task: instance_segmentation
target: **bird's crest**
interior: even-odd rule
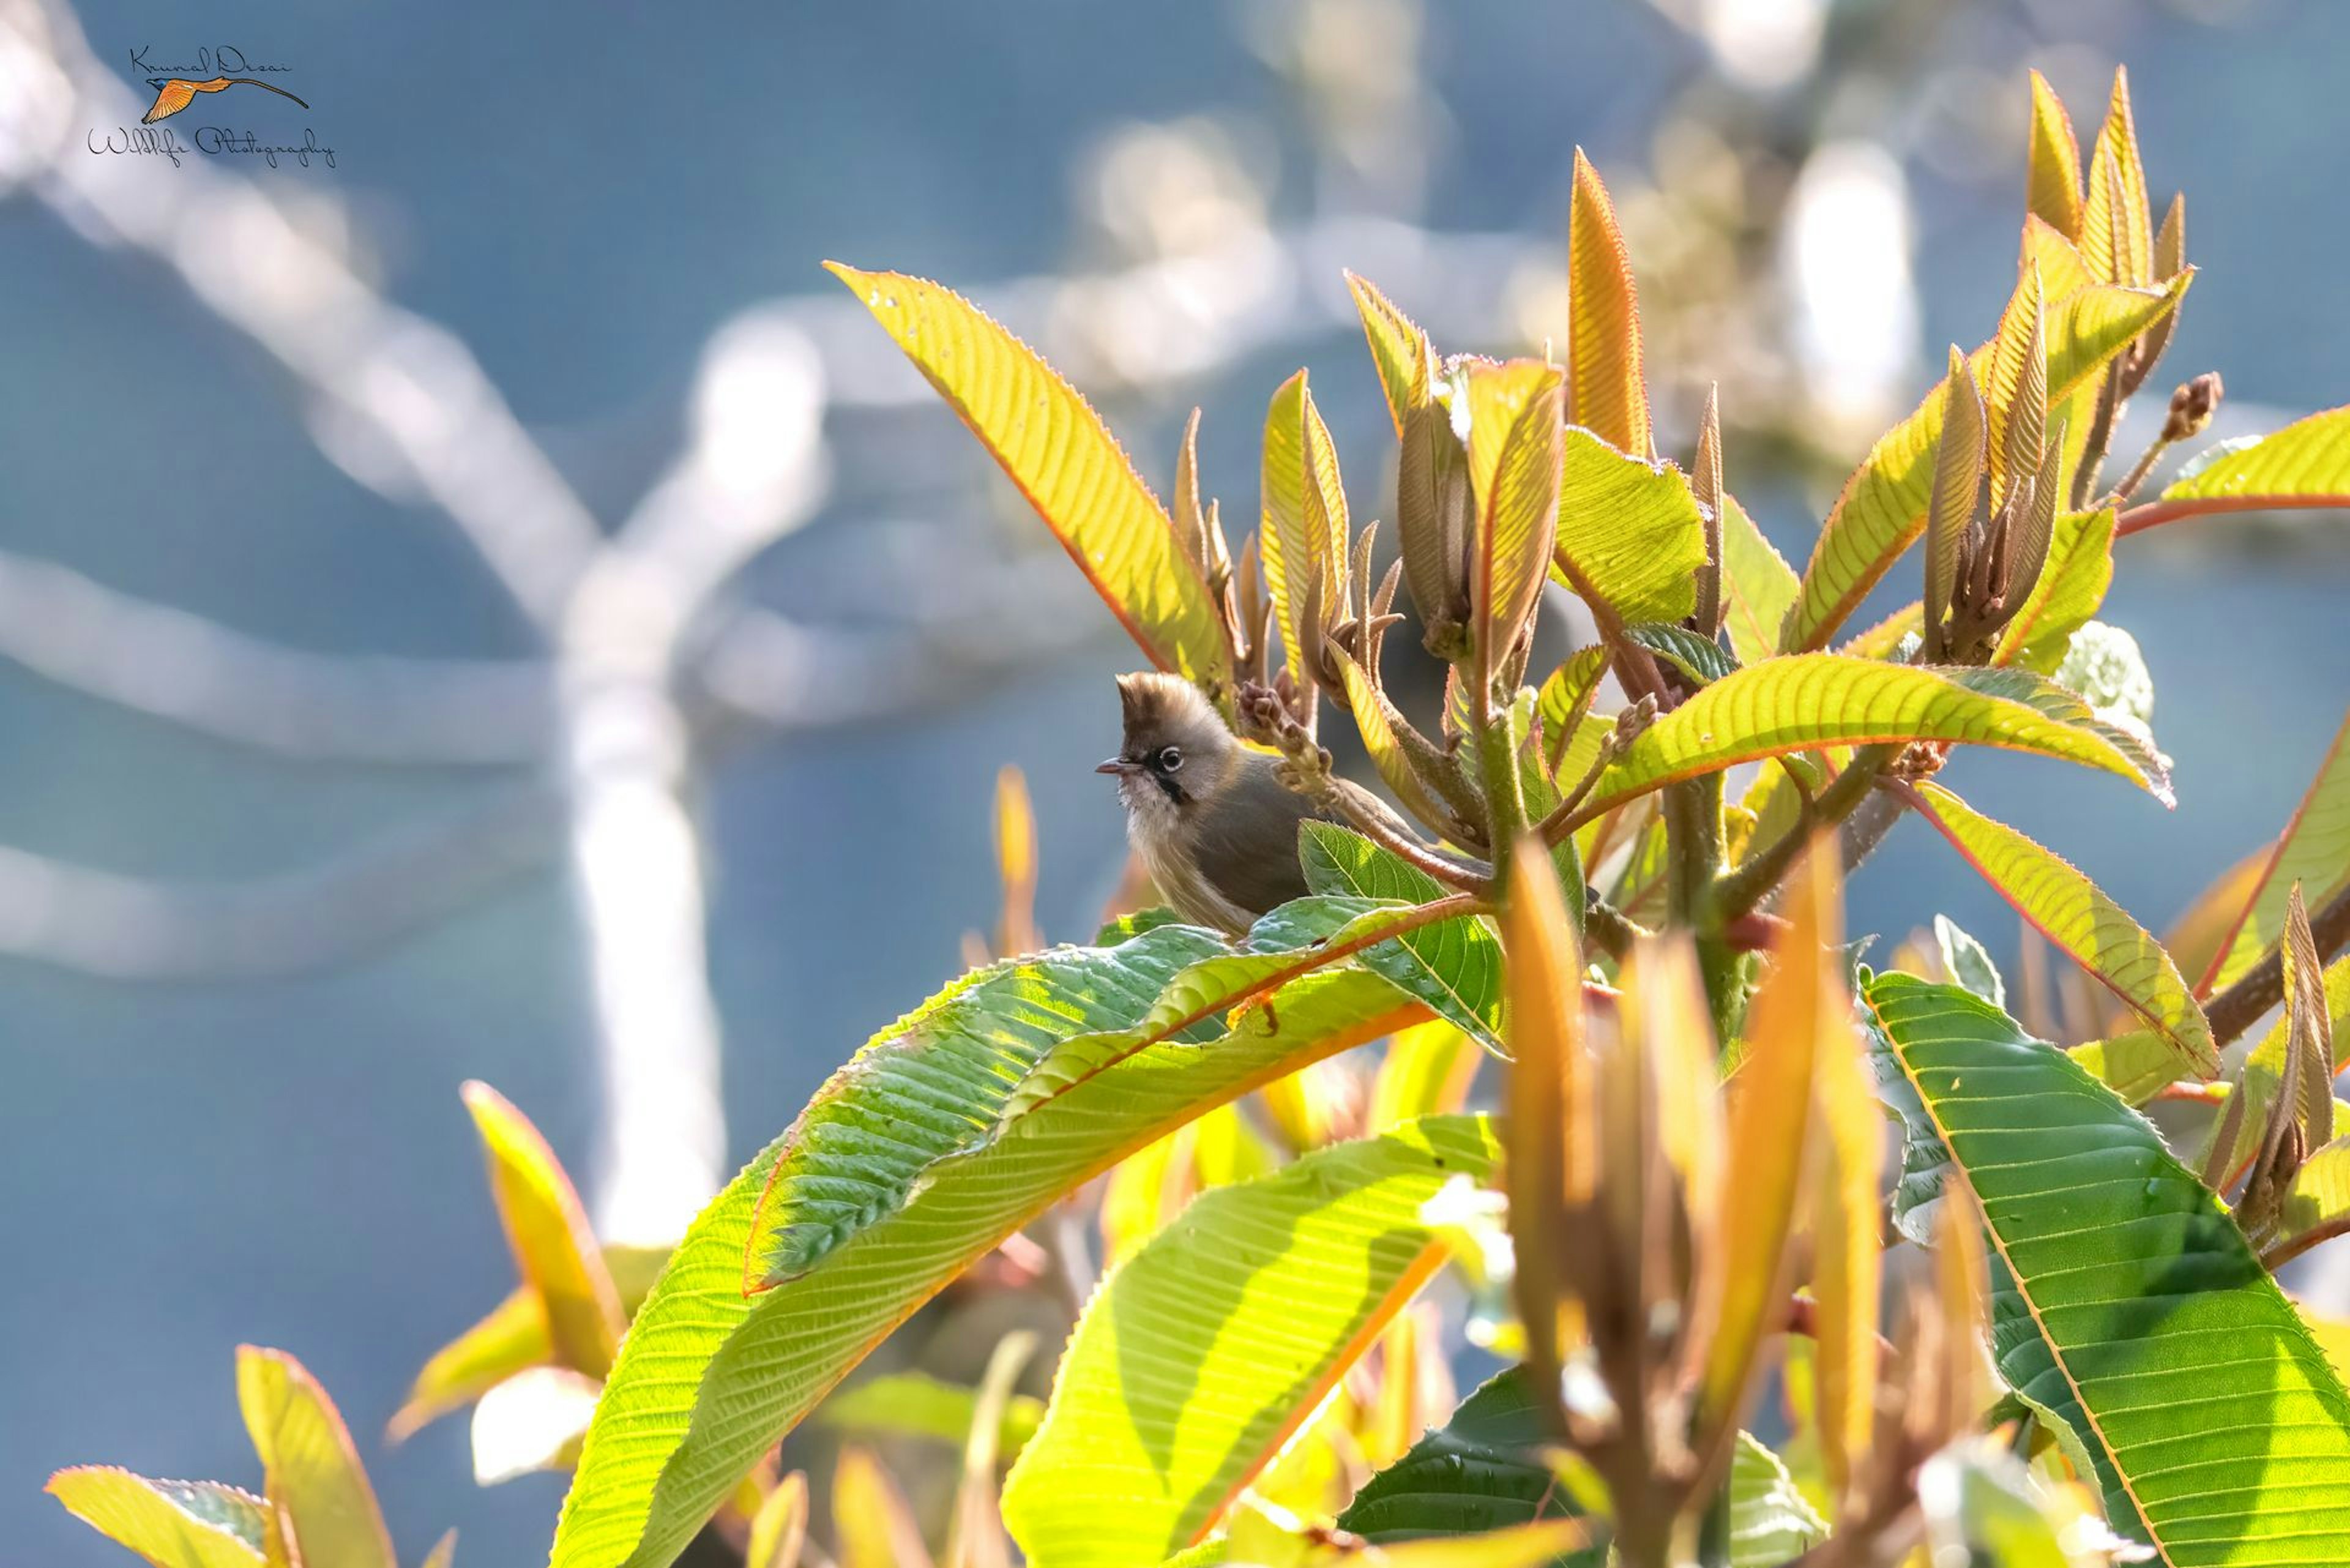
[[[1181,677],[1159,671],[1142,671],[1118,676],[1125,731],[1129,734],[1194,729],[1203,724],[1222,728],[1222,722],[1201,691]]]

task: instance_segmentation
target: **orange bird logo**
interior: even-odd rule
[[[157,89],[157,98],[142,118],[141,124],[152,124],[177,114],[189,106],[198,93],[219,93],[234,85],[254,85],[288,98],[307,109],[309,106],[296,95],[257,78],[224,77],[201,81],[180,78],[149,78],[150,85]]]

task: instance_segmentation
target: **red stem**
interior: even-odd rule
[[[2127,509],[2119,515],[2115,533],[2118,539],[2178,520],[2205,515],[2250,512],[2332,509],[2350,509],[2350,493],[2290,494],[2251,493],[2233,495],[2158,500]]]

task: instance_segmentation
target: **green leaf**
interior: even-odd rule
[[[2151,676],[2136,639],[2125,629],[2091,619],[2075,631],[2052,679],[2080,696],[2099,712],[2124,716],[2142,725],[2151,722],[2154,698]]]
[[[2107,987],[2171,1045],[2180,1069],[2207,1079],[2217,1075],[2220,1064],[2209,1024],[2186,982],[2158,940],[2072,865],[2012,827],[1981,815],[1943,786],[1926,781],[1916,787],[1929,820],[2018,912],[2097,981]]]
[[[1577,1516],[1541,1450],[1555,1441],[1521,1366],[1496,1374],[1462,1401],[1445,1426],[1424,1434],[1401,1459],[1366,1481],[1336,1520],[1337,1526],[1375,1543],[1474,1534],[1541,1520]],[[1597,1565],[1606,1552],[1596,1546],[1562,1560],[1562,1563]]]
[[[261,1568],[267,1524],[267,1505],[263,1499],[218,1483],[151,1480],[117,1468],[92,1466],[62,1469],[51,1477],[45,1489],[78,1519],[161,1568]]]
[[[265,1470],[267,1497],[281,1513],[301,1563],[333,1563],[338,1568],[396,1568],[394,1554],[378,1503],[343,1420],[323,1388],[298,1361],[283,1352],[243,1345],[237,1351],[237,1394],[248,1433]]]
[[[1993,1006],[2003,1009],[2006,997],[2003,979],[1989,952],[1980,941],[1943,915],[1935,915],[1933,929],[1942,961],[1950,980]]]
[[[588,1434],[556,1539],[551,1568],[657,1568],[671,1562],[755,1462],[882,1338],[969,1264],[1071,1189],[1172,1129],[1267,1082],[1426,1015],[1384,980],[1348,963],[1298,975],[1227,1033],[1216,1018],[1127,1056],[994,1134],[1001,1110],[1024,1071],[1055,1044],[1084,1031],[1134,1027],[1177,971],[1225,947],[1207,930],[1169,925],[1110,949],[1069,949],[978,971],[884,1033],[830,1080],[790,1131],[767,1147],[698,1217],[630,1328]],[[763,1292],[745,1293],[746,1261],[771,1255],[767,1239],[803,1225],[833,1239],[799,1276]]]
[[[1947,389],[1939,383],[1911,415],[1880,439],[1847,482],[1820,534],[1778,644],[1786,650],[1802,651],[1822,648],[1924,529]],[[2046,320],[2048,406],[2057,408],[2096,376],[2145,329],[2176,306],[2193,276],[2189,272],[2155,290],[2099,285],[2081,288],[2049,306]],[[1991,345],[1970,357],[1979,380],[1989,368]]]
[[[893,272],[868,273],[828,263],[1003,467],[1134,639],[1158,666],[1220,691],[1230,684],[1228,652],[1211,594],[1166,509],[1150,491],[1096,412],[1039,355],[961,296],[937,284]]]
[[[1571,425],[1565,432],[1555,561],[1565,582],[1596,611],[1623,623],[1677,622],[1690,615],[1695,606],[1694,573],[1705,562],[1704,519],[1686,479],[1673,465],[1627,454],[1586,430]]]
[[[1739,662],[1752,665],[1778,651],[1778,634],[1798,594],[1800,581],[1795,572],[1776,551],[1735,498],[1725,493],[1721,505],[1721,536],[1723,557],[1724,626]]]
[[[2315,413],[2255,441],[2223,443],[2162,492],[2162,501],[2272,496],[2280,509],[2290,509],[2297,499],[2317,499],[2350,489],[2350,405]]]
[[[1500,1151],[1486,1117],[1430,1117],[1387,1135],[1318,1149],[1275,1174],[1204,1194],[1107,1281],[1088,1306],[1062,1359],[1046,1419],[1005,1482],[1003,1514],[1033,1568],[1118,1568],[1159,1559],[1195,1541],[1443,1261],[1446,1250],[1419,1211],[1451,1179],[1487,1178]]]
[[[1211,1040],[1225,1027],[1280,1027],[1277,991],[1301,975],[1340,965],[1359,967],[1369,948],[1448,916],[1430,915],[1415,902],[1319,895],[1293,900],[1260,918],[1236,950],[1225,947],[1186,966],[1166,981],[1157,1000],[1139,1018],[1114,1027],[1081,1030],[1048,1045],[1003,1091],[996,1089],[996,1127],[1005,1127],[1162,1041],[1191,1044]]]
[[[1565,660],[1540,687],[1535,708],[1541,722],[1545,765],[1555,777],[1585,722],[1599,687],[1608,670],[1607,649],[1596,645],[1577,650]],[[1572,788],[1582,777],[1579,772],[1565,780],[1562,787]],[[1594,747],[1585,765],[1597,754]]]
[[[1586,819],[1664,784],[1761,758],[1821,747],[1917,740],[1957,742],[2032,752],[2118,774],[2169,802],[2168,773],[2143,742],[2100,721],[2077,697],[2027,671],[1904,666],[1835,653],[1776,657],[1735,671],[1707,686],[1635,739],[1606,773],[1578,816]]]
[[[1866,1011],[1889,1100],[1908,1125],[1908,1160],[1945,1154],[1974,1187],[1993,1250],[1993,1351],[2003,1378],[2070,1422],[2095,1459],[2110,1517],[2117,1529],[2152,1545],[2170,1568],[2270,1563],[2317,1568],[2350,1563],[2350,1397],[2218,1199],[2168,1154],[2158,1133],[2062,1053],[2024,1035],[2010,1019],[1960,989],[1885,973],[1866,987]]]
[[[1626,638],[1667,659],[1698,685],[1722,678],[1740,667],[1738,661],[1713,640],[1679,625],[1646,623],[1625,628]]]
[[[1503,1059],[1509,1055],[1500,1038],[1501,991],[1501,948],[1489,922],[1480,917],[1464,917],[1429,926],[1367,950],[1356,960]],[[1315,893],[1423,905],[1449,896],[1451,889],[1361,836],[1338,826],[1308,819],[1301,825],[1300,853],[1307,884]]]
[[[1826,1538],[1829,1526],[1807,1501],[1779,1458],[1749,1433],[1739,1432],[1731,1469],[1731,1568],[1778,1568]]]
[[[2232,983],[2276,945],[2282,934],[2287,900],[2293,881],[2302,880],[2308,903],[2322,906],[2350,877],[2350,715],[2345,716],[2312,782],[2277,842],[2267,867],[2199,988],[2208,995]]]

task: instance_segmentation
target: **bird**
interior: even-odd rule
[[[1299,859],[1299,825],[1308,818],[1339,822],[1340,815],[1286,787],[1279,779],[1280,756],[1243,745],[1201,691],[1182,678],[1154,670],[1118,676],[1124,738],[1118,753],[1098,764],[1096,772],[1116,776],[1128,819],[1128,838],[1159,889],[1182,918],[1238,938],[1259,915],[1310,891]],[[1332,781],[1350,803],[1401,830],[1401,819],[1373,794],[1344,780]]]
[[[151,78],[148,84],[157,90],[157,98],[142,118],[141,124],[152,124],[176,114],[189,106],[198,93],[219,93],[233,85],[254,85],[286,97],[307,109],[311,106],[291,92],[257,78],[224,77],[201,81],[178,78]]]

